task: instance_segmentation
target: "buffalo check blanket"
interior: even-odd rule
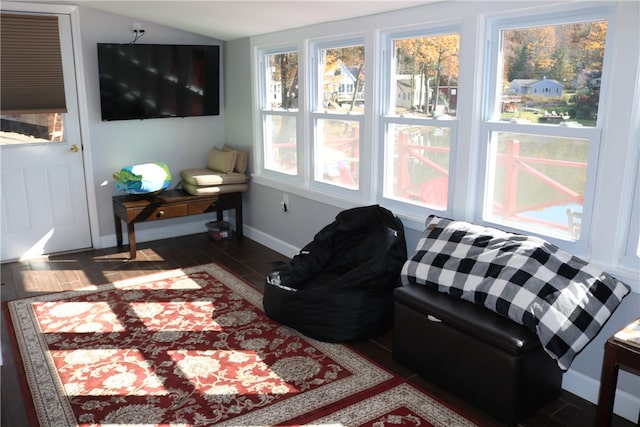
[[[426,220],[426,228],[417,246],[415,254],[404,264],[401,274],[402,283],[426,285],[445,293],[481,305],[522,325],[536,333],[547,353],[556,360],[562,370],[568,369],[576,354],[594,338],[624,297],[630,290],[628,286],[584,261],[539,238],[513,234],[464,222],[431,216]]]

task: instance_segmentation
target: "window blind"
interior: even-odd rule
[[[0,114],[67,112],[66,107],[58,25],[58,16],[45,15],[26,15],[2,13],[0,17]]]

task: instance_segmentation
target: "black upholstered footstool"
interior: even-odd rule
[[[485,308],[432,290],[422,285],[407,285],[394,290],[395,312],[393,355],[395,360],[419,373],[428,380],[474,405],[501,421],[513,425],[535,412],[560,395],[562,372],[555,361],[543,349],[536,335],[524,327]]]

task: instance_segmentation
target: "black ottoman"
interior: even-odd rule
[[[395,320],[393,336],[393,355],[395,360],[415,371],[440,387],[458,396],[503,422],[512,425],[534,413],[560,395],[562,372],[555,361],[543,349],[536,335],[524,327],[485,308],[418,285],[407,285],[394,290],[395,310]]]

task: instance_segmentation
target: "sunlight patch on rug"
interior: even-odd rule
[[[441,419],[463,418],[416,389],[396,389],[402,380],[343,345],[319,342],[267,318],[262,309],[262,293],[215,264],[182,270],[176,270],[82,290],[45,295],[9,302],[8,308],[38,422],[43,426],[167,425],[176,426],[208,425],[263,426],[288,423],[294,419],[298,426],[338,408],[349,426],[361,419],[354,415],[361,410],[397,421],[408,415],[435,425],[444,425],[427,418],[427,408]],[[378,406],[382,412],[370,410]]]

